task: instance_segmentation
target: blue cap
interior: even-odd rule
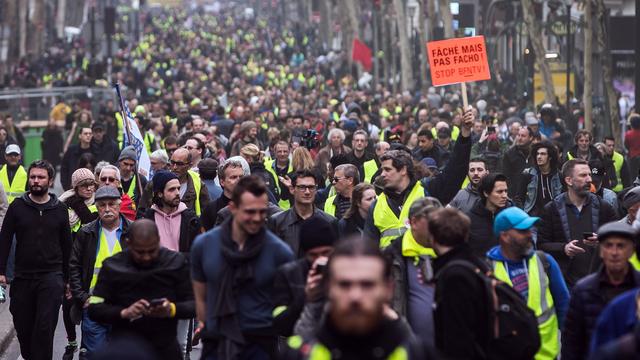
[[[422,159],[421,162],[423,164],[428,168],[436,168],[438,167],[436,162],[433,158],[429,157],[426,157]]]
[[[496,236],[505,231],[512,229],[523,230],[530,229],[541,218],[537,217],[531,217],[520,208],[514,206],[505,209],[499,213],[495,219],[493,229]]]

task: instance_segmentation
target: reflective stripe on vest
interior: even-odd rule
[[[78,220],[75,225],[72,226],[74,227],[71,227],[71,232],[74,233],[80,230],[80,228],[84,225],[78,218]],[[97,208],[94,203],[93,205],[88,206],[88,210],[89,209],[91,213],[97,213]],[[73,209],[69,209],[69,212],[73,211],[71,210]]]
[[[10,185],[8,177],[7,165],[5,164],[0,171],[0,180],[4,188],[9,204],[11,204],[15,198],[22,196],[25,192],[27,181],[27,174],[23,166],[18,167],[14,176],[13,181]]]
[[[378,198],[373,213],[374,224],[378,229],[380,233],[380,247],[383,248],[389,245],[392,240],[404,234],[407,229],[406,222],[408,219],[409,208],[414,201],[424,196],[424,189],[418,180],[414,186],[404,203],[401,210],[399,219],[388,205],[386,196],[383,192]]]
[[[324,205],[324,212],[325,212],[335,217],[336,215],[336,207],[334,203],[335,199],[336,199],[337,195],[333,195],[335,196],[328,197]]]
[[[199,174],[194,171],[188,169],[188,173],[191,178],[194,185],[194,188],[196,196],[194,207],[194,210],[197,216],[201,216],[200,198],[201,182]]]
[[[90,289],[93,289],[96,285],[99,272],[102,266],[103,261],[109,257],[117,253],[122,251],[120,243],[119,237],[110,251],[108,242],[106,238],[105,232],[100,229],[100,236],[98,244],[98,249],[94,266],[93,274],[90,285]]]
[[[549,279],[544,270],[544,265],[536,253],[528,261],[528,284],[529,288],[527,302],[528,307],[533,310],[537,318],[541,342],[541,346],[535,357],[536,360],[555,359],[559,353],[558,330],[558,321],[555,310],[553,298],[550,291],[549,283]],[[493,261],[493,267],[496,278],[508,284],[513,287],[512,283],[505,266],[502,261]]]
[[[372,178],[375,173],[376,173],[378,169],[378,165],[377,165],[375,160],[374,159],[366,161],[363,165],[364,171],[364,182],[371,183]]]
[[[567,152],[567,159],[570,160],[574,159],[574,156],[569,152]]]
[[[615,151],[614,152],[612,158],[614,166],[617,183],[612,189],[615,192],[619,192],[624,189],[623,188],[623,184],[621,176],[621,171],[624,161],[624,157],[619,153]]]

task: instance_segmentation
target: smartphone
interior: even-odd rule
[[[488,126],[487,131],[487,133],[491,134],[496,132],[496,130],[495,126]]]
[[[162,306],[165,300],[166,299],[154,299],[150,301],[150,306],[151,308],[156,307]]]
[[[325,264],[317,264],[315,269],[317,275],[318,274],[325,274],[325,273],[327,269],[327,265]]]
[[[583,240],[587,240],[593,236],[593,233],[589,232],[583,232]]]

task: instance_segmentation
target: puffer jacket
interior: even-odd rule
[[[471,186],[469,183],[464,189],[459,190],[455,197],[451,201],[448,205],[461,211],[465,213],[470,212],[474,205],[480,198],[478,191]]]
[[[469,241],[468,242],[472,252],[476,256],[477,256],[483,259],[487,251],[498,244],[497,238],[494,234],[493,229],[493,225],[495,217],[502,209],[499,209],[495,214],[490,212],[485,206],[485,204],[482,200],[478,200],[470,211],[466,214],[471,220]],[[510,200],[505,208],[512,206]]]
[[[569,307],[565,320],[564,328],[562,330],[562,360],[579,360],[588,358],[591,338],[597,320],[601,313],[608,303],[600,289],[600,281],[604,268],[601,268],[599,272],[589,275],[577,282],[572,290]],[[634,285],[625,290],[640,286],[640,272],[629,270],[633,271]]]

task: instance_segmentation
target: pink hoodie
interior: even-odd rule
[[[155,211],[154,217],[156,225],[158,229],[160,237],[160,244],[166,248],[173,251],[179,251],[180,228],[181,222],[181,213],[187,209],[187,207],[184,203],[180,202],[177,210],[170,214],[166,214],[159,209],[156,205],[152,205],[151,209]]]

